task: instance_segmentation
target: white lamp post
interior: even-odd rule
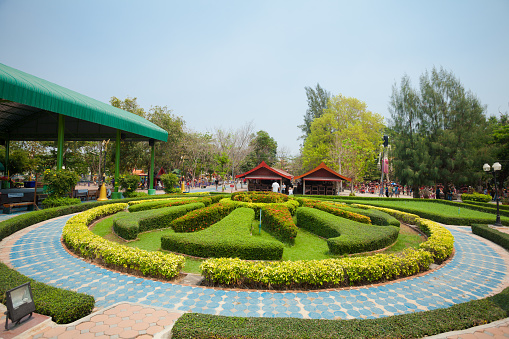
[[[501,163],[497,162],[493,164],[493,169],[492,173],[494,177],[495,185],[495,198],[497,205],[497,213],[496,220],[494,224],[496,226],[502,226],[500,218],[499,209],[499,202],[500,198],[499,198],[497,185],[496,176],[496,172],[501,170]],[[486,172],[490,172],[490,165],[486,163],[483,166],[483,170]]]

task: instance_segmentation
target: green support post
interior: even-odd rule
[[[6,140],[5,141],[5,164],[4,164],[6,176],[9,178],[10,175],[9,170],[9,156],[10,140],[8,139]],[[10,188],[10,181],[7,181],[2,188]]]
[[[58,129],[57,150],[57,170],[62,169],[63,167],[63,158],[64,138],[65,116],[61,114],[59,114],[58,125]]]
[[[149,140],[149,144],[151,147],[151,161],[149,177],[150,182],[150,186],[148,190],[148,194],[151,195],[155,195],[157,191],[153,188],[154,186],[154,181],[153,183],[154,177],[155,157],[155,142],[154,138]]]
[[[119,192],[119,182],[120,160],[120,148],[121,134],[120,130],[117,129],[116,140],[116,145],[115,143],[116,148],[115,161],[115,172],[114,181],[115,179],[114,188],[114,192],[112,192],[112,194],[111,198],[114,199],[120,199],[123,197],[121,192]]]

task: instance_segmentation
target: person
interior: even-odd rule
[[[288,190],[288,195],[293,195],[293,188],[291,185]]]
[[[387,185],[385,188],[385,194],[388,199],[389,196],[389,190]]]
[[[278,181],[274,181],[274,183],[272,185],[272,191],[276,193],[280,192],[279,191],[279,187],[280,187],[278,183],[276,182]]]
[[[440,199],[440,189],[438,185],[436,188],[435,199]]]
[[[219,181],[217,177],[215,179],[215,186],[216,192],[218,189],[218,187]]]
[[[284,194],[285,194],[286,186],[283,182],[281,189],[281,193]]]

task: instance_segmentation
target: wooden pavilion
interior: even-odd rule
[[[271,191],[273,182],[277,181],[279,184],[281,188],[284,182],[286,189],[284,193],[288,193],[287,189],[291,184],[293,177],[290,173],[280,169],[276,169],[267,165],[263,160],[260,164],[251,170],[242,174],[236,176],[237,179],[246,179],[248,186],[248,191]]]
[[[335,195],[338,191],[339,183],[343,180],[349,181],[353,180],[344,176],[334,171],[328,167],[322,162],[321,164],[312,170],[304,174],[293,178],[296,180],[301,180],[296,189],[296,194],[313,195]]]

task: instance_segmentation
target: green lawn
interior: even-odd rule
[[[282,260],[319,260],[340,257],[329,254],[326,240],[319,237],[303,229],[299,229],[295,242],[292,246],[285,244]],[[109,240],[124,243],[124,245],[131,247],[137,247],[145,250],[154,251],[160,250],[161,244],[160,239],[162,235],[174,233],[173,229],[168,229],[143,233],[138,235],[138,239],[130,242],[126,242],[112,233],[112,228],[113,218],[110,216],[100,221],[93,226],[92,232]],[[398,239],[394,245],[384,252],[389,253],[398,252],[408,247],[416,247],[425,240],[407,227],[401,227]],[[183,271],[189,273],[201,273],[199,267],[202,260],[187,257]],[[263,229],[259,233],[259,222],[255,219],[252,224],[252,236],[262,239],[275,239]]]
[[[478,211],[466,208],[461,208],[436,202],[433,200],[418,199],[412,200],[386,200],[382,199],[376,200],[355,200],[341,199],[341,202],[356,204],[372,205],[374,206],[392,208],[400,210],[409,210],[407,209],[444,216],[457,217],[469,219],[472,218],[482,218],[493,219],[495,222],[495,214]],[[501,219],[509,223],[509,217],[501,216]]]

